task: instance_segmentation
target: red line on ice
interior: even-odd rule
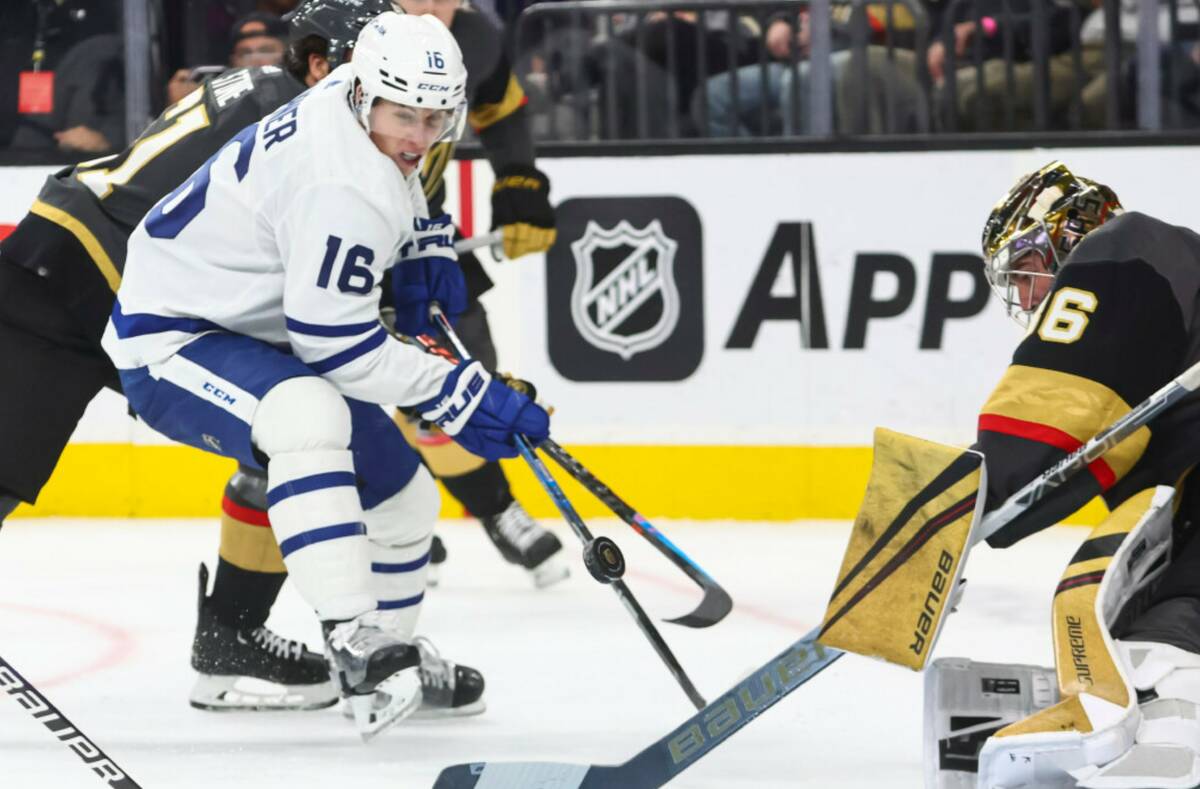
[[[109,642],[109,648],[96,659],[79,668],[70,670],[44,679],[36,679],[37,687],[42,688],[65,684],[87,675],[101,671],[116,665],[129,658],[136,649],[134,636],[130,632],[109,623],[83,615],[57,609],[52,609],[5,602],[0,602],[1,608],[33,615],[65,620],[89,629],[105,637]]]

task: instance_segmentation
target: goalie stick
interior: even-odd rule
[[[604,789],[653,789],[664,785],[783,698],[833,663],[845,653],[816,642],[819,628],[811,631],[686,721],[627,761],[615,766],[533,762],[517,763],[476,763],[453,765],[442,770],[433,789],[473,789],[486,786],[490,789]]]
[[[35,688],[9,663],[0,656],[0,689],[13,698],[56,738],[82,759],[86,766],[113,789],[141,789],[140,785],[127,775],[110,757],[85,735],[51,702]]]
[[[664,621],[692,628],[710,627],[720,621],[731,611],[733,603],[729,595],[713,578],[646,519],[618,496],[575,458],[549,437],[538,446],[615,514],[654,546],[704,591],[704,598],[691,613]]]
[[[473,789],[481,784],[489,789],[602,789],[619,786],[623,789],[656,789],[674,778],[774,704],[829,666],[846,653],[816,642],[819,626],[688,720],[623,764],[614,766],[535,762],[494,763],[482,762],[453,765],[442,770],[433,789]],[[990,535],[1036,504],[1051,491],[1167,409],[1200,387],[1200,362],[1196,363],[1068,456],[1030,482],[983,519],[979,533]]]

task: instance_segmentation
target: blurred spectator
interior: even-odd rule
[[[295,7],[299,0],[185,0],[167,0],[164,8],[169,27],[173,24],[177,41],[170,66],[174,69],[204,67],[230,63],[230,39],[236,24],[240,24],[250,12],[265,14],[272,18],[278,18]],[[175,71],[172,80],[183,80],[184,76]],[[176,92],[184,96],[188,91],[180,87]]]
[[[708,80],[702,96],[699,92],[693,97],[692,110],[695,123],[706,137],[760,136],[793,133],[793,128],[792,81],[798,77],[799,83],[796,93],[803,95],[807,90],[807,62],[792,62],[808,58],[809,42],[808,11],[797,14],[786,13],[775,15],[769,20],[764,38],[764,45],[771,62],[745,65],[736,71],[715,75]],[[736,84],[737,101],[734,105],[734,80]],[[835,53],[834,58],[840,58],[842,53]],[[802,98],[798,110],[804,107]]]
[[[287,45],[287,25],[278,15],[257,11],[235,21],[230,33],[228,63],[233,68],[273,65],[281,65]],[[197,88],[203,78],[214,73],[219,73],[220,69],[204,66],[196,68],[183,68],[175,71],[167,84],[167,104],[173,104]],[[275,5],[294,3],[287,1]]]
[[[250,67],[281,64],[287,44],[287,25],[278,16],[263,12],[255,12],[237,21],[231,31],[230,54],[229,62],[232,67]]]
[[[1051,119],[1061,119],[1076,96],[1076,83],[1086,83],[1104,69],[1103,47],[1082,47],[1080,54],[1080,74],[1076,73],[1072,42],[1078,38],[1081,16],[1081,1],[1091,7],[1091,0],[1079,0],[1075,5],[1044,2],[1040,0],[977,0],[973,3],[952,4],[933,25],[933,40],[927,52],[927,66],[935,87],[940,89],[943,112],[954,113],[954,126],[962,131],[1032,130],[1035,125],[1035,67],[1033,3],[1042,3],[1048,79],[1046,89]],[[945,87],[948,64],[954,62],[955,107],[946,107]],[[1012,49],[1011,84],[1005,49],[1010,41]],[[945,39],[952,41],[953,56],[947,51]]]
[[[56,100],[60,80],[56,72],[60,70],[68,53],[86,39],[102,34],[118,32],[119,3],[98,3],[93,0],[0,0],[0,147],[15,144],[53,150],[58,144],[53,134],[78,125],[79,104],[69,113],[29,113],[19,113],[21,74],[37,69],[56,76],[48,78],[56,83],[48,92]],[[35,44],[40,40],[43,56],[38,63],[34,62]],[[76,134],[70,134],[65,141],[69,145],[75,142]],[[20,127],[21,140],[13,142]],[[82,97],[72,94],[73,101]],[[55,101],[54,109],[61,106]],[[58,124],[70,123],[70,127]]]
[[[1161,48],[1161,94],[1164,104],[1162,119],[1165,127],[1194,127],[1200,124],[1200,46],[1197,42],[1200,8],[1194,3],[1177,3],[1174,33],[1180,38],[1173,40],[1170,5],[1163,3],[1158,8],[1158,37]],[[1120,0],[1118,12],[1120,46],[1125,75],[1119,107],[1124,110],[1120,121],[1131,124],[1135,121],[1134,101],[1136,97],[1137,75],[1135,52],[1139,20],[1139,0]],[[1107,127],[1107,104],[1109,88],[1106,74],[1102,68],[1081,88],[1084,128],[1102,129]],[[1106,28],[1103,9],[1096,9],[1084,21],[1079,35],[1083,46],[1103,53],[1106,36]]]
[[[595,137],[614,139],[658,138],[696,135],[687,107],[702,75],[713,75],[756,60],[761,33],[753,19],[718,10],[699,14],[687,11],[666,12],[653,10],[653,0],[643,0],[651,8],[644,12],[604,15],[540,14],[536,23],[525,24],[521,43],[522,72],[527,75],[534,110],[549,115],[552,127],[562,128],[564,120],[576,139]],[[540,9],[550,9],[553,4],[539,4]]]
[[[23,115],[12,142],[14,148],[56,148],[69,153],[95,154],[119,150],[125,145],[125,121],[123,44],[120,35],[106,34],[87,39],[70,50],[54,72],[53,105],[51,112]]]
[[[927,102],[916,78],[915,19],[906,6],[890,4],[875,3],[856,11],[845,5],[835,7],[833,17],[831,67],[834,92],[833,108],[835,129],[840,132],[870,133],[918,131],[927,115]],[[774,14],[768,22],[763,42],[772,62],[751,64],[708,80],[705,92],[708,137],[808,133],[809,47],[808,12]],[[865,27],[860,55],[851,48],[856,25]],[[697,95],[693,101],[693,112],[699,125],[704,115]],[[737,82],[737,107],[733,100],[733,81]],[[884,45],[890,36],[893,48]]]

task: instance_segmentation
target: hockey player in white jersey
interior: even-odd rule
[[[435,18],[386,13],[367,24],[357,40],[354,59],[298,98],[240,133],[148,214],[130,239],[126,270],[102,344],[117,366],[129,403],[148,424],[177,441],[267,468],[269,516],[291,577],[326,629],[326,653],[365,738],[405,716],[420,704],[419,651],[411,640],[424,590],[425,562],[439,501],[433,481],[379,404],[411,406],[474,453],[489,459],[516,455],[513,435],[525,434],[535,441],[548,435],[548,415],[532,401],[495,380],[478,362],[451,363],[391,338],[378,322],[380,282],[387,267],[453,257],[449,218],[427,219],[418,168],[431,145],[461,132],[466,74],[455,40]]]

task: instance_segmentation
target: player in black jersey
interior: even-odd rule
[[[493,225],[502,229],[505,255],[511,259],[547,250],[555,240],[555,221],[546,176],[534,167],[534,150],[525,109],[526,97],[512,72],[502,45],[502,35],[484,15],[450,2],[426,0],[400,0],[401,9],[410,14],[434,14],[450,29],[460,47],[468,73],[469,122],[479,138],[497,177],[492,195]],[[562,545],[555,535],[539,526],[514,499],[501,465],[473,456],[436,429],[429,430],[398,411],[396,421],[411,444],[418,449],[430,470],[469,513],[478,518],[505,560],[527,569],[535,585],[542,588],[566,577],[569,571],[559,555]],[[221,557],[237,568],[283,573],[283,567],[261,526],[267,525],[265,476],[258,470],[242,466],[227,487],[223,505]],[[467,283],[468,307],[456,321],[456,330],[473,356],[494,369],[497,359],[484,308],[478,298],[493,285],[478,259],[469,252],[458,257]],[[444,172],[454,154],[454,142],[436,144],[422,162],[422,180],[431,215],[441,214],[445,195]],[[249,618],[258,619],[275,596],[251,593],[254,579],[241,578],[245,592],[236,595],[243,605],[255,605],[259,610]],[[430,585],[436,584],[436,570],[446,554],[436,534],[431,554]],[[236,572],[223,562],[217,574]]]
[[[1065,771],[1101,771],[1080,785],[1121,787],[1194,786],[1200,783],[1200,748],[1195,721],[1200,713],[1200,544],[1193,525],[1200,517],[1200,498],[1191,470],[1200,458],[1200,402],[1193,397],[1156,418],[988,540],[995,547],[1005,547],[1059,521],[1099,494],[1112,511],[1078,548],[1053,595],[1053,622],[1057,680],[1061,701],[997,731],[978,753],[979,785],[1075,785]],[[985,457],[988,485],[986,501],[992,508],[1200,359],[1200,234],[1123,208],[1113,191],[1054,162],[1023,179],[991,213],[982,236],[988,279],[1011,314],[1028,330],[978,419],[978,444]],[[959,720],[980,720],[978,708],[947,710]],[[964,698],[979,699],[977,677],[963,685]]]

